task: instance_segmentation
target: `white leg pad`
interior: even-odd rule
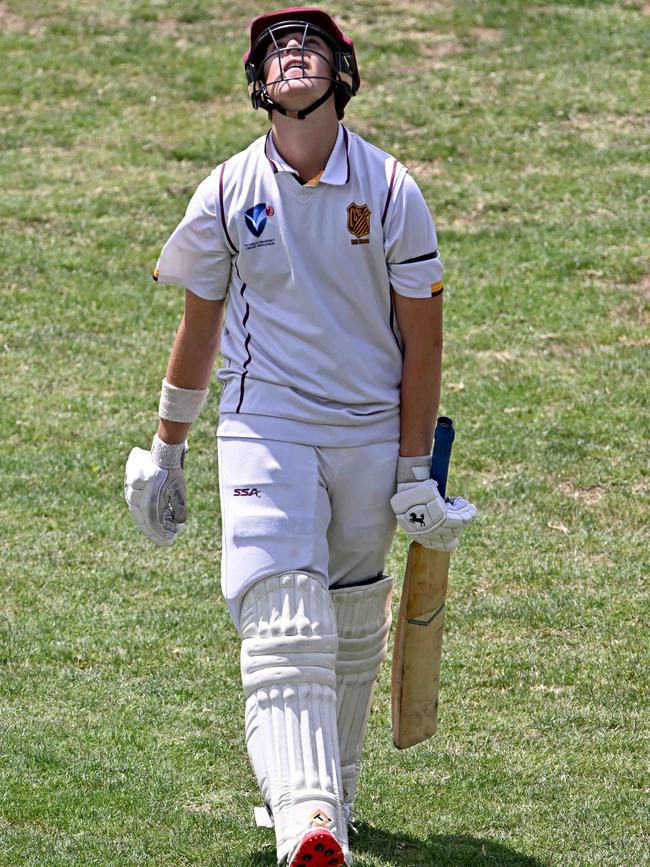
[[[347,822],[351,819],[363,745],[370,712],[375,684],[381,664],[386,656],[391,617],[392,578],[386,577],[370,585],[345,587],[330,591],[336,615],[339,641],[336,664],[337,719],[344,798],[344,814]]]
[[[279,863],[283,863],[304,833],[311,828],[325,828],[335,835],[347,856],[347,829],[344,816],[336,715],[336,685],[335,664],[337,648],[336,620],[330,594],[315,577],[300,573],[288,573],[262,580],[253,586],[244,597],[240,624],[242,638],[241,667],[246,703],[246,740],[249,753],[263,797],[272,810],[275,829]]]

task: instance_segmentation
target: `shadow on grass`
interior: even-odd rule
[[[506,846],[488,839],[477,838],[467,835],[435,835],[423,840],[402,834],[393,834],[361,822],[358,826],[359,836],[352,836],[350,841],[353,854],[361,855],[365,853],[377,857],[382,863],[404,867],[475,867],[479,865],[492,865],[496,867],[547,867],[546,862],[517,852]],[[270,867],[276,863],[274,850],[267,849],[254,852],[242,867]]]
[[[472,867],[476,865],[493,865],[499,867],[547,867],[542,861],[520,853],[508,847],[489,839],[473,837],[468,835],[434,835],[424,840],[403,834],[394,834],[361,822],[358,826],[359,836],[351,838],[352,850],[358,853],[367,853],[382,859],[386,863],[409,867]]]

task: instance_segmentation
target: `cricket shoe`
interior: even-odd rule
[[[288,860],[288,867],[345,867],[346,862],[342,848],[335,837],[330,831],[323,829],[316,829],[309,831],[303,836],[294,852]]]

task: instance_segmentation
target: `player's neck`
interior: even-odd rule
[[[288,118],[277,112],[273,113],[272,128],[273,140],[276,148],[284,160],[295,169],[303,180],[308,181],[324,170],[335,144],[338,133],[338,121],[332,99],[302,120]]]

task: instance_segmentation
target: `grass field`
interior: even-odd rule
[[[363,0],[328,5],[357,40],[363,84],[345,122],[409,164],[435,215],[448,276],[443,411],[456,418],[458,436],[450,485],[479,504],[481,515],[452,561],[439,733],[425,745],[399,754],[390,743],[388,666],[382,675],[360,784],[355,864],[533,867],[648,864],[648,440],[649,160],[647,51],[650,7],[641,1],[528,3],[517,0]],[[216,387],[191,439],[189,529],[170,552],[155,551],[133,527],[122,499],[122,471],[130,447],[148,443],[155,427],[157,394],[182,305],[182,291],[153,285],[148,274],[196,184],[219,162],[265,130],[266,117],[249,109],[240,61],[247,23],[262,4],[217,0],[6,0],[0,2],[1,124],[0,497],[0,865],[28,867],[272,865],[272,835],[253,827],[251,807],[259,801],[244,747],[237,639],[218,591],[220,546],[212,437],[217,413]],[[398,537],[391,552],[390,571],[402,575],[406,544]]]

